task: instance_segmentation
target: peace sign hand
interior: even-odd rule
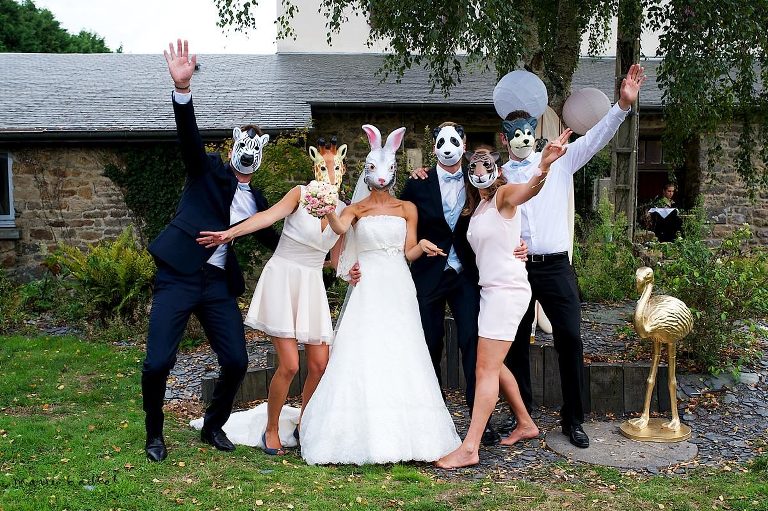
[[[540,170],[544,173],[548,172],[550,165],[566,153],[569,139],[573,131],[570,129],[565,129],[558,138],[553,141],[550,141],[543,149],[542,154]]]
[[[177,39],[177,48],[175,51],[173,43],[169,43],[169,50],[164,51],[164,56],[168,65],[169,72],[173,80],[176,87],[180,89],[185,89],[189,87],[196,64],[196,54],[189,55],[188,44],[188,40]]]

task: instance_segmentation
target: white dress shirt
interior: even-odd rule
[[[455,173],[451,173],[447,171],[438,163],[436,166],[441,195],[444,214],[449,227],[453,230],[463,207],[466,196],[464,181],[463,177],[458,179],[448,179],[458,173],[462,173],[461,168]],[[447,258],[445,269],[452,268],[458,273],[462,271],[463,268],[454,248],[452,245]],[[457,203],[461,200],[461,204]],[[459,208],[457,212],[455,208]]]
[[[230,206],[230,225],[232,225],[246,219],[257,212],[256,202],[250,189],[248,183],[239,183]],[[225,269],[226,255],[228,244],[224,244],[217,247],[213,254],[206,263]],[[180,93],[173,90],[173,99],[179,104],[187,104],[191,99],[191,93]]]
[[[522,224],[521,236],[527,244],[529,254],[539,255],[570,251],[570,233],[568,223],[568,194],[573,185],[573,174],[583,167],[593,156],[609,143],[629,112],[621,109],[617,102],[600,121],[583,136],[568,145],[566,153],[552,164],[548,175],[539,193],[520,207]],[[510,161],[502,167],[502,172],[510,183],[527,183],[538,168],[542,153],[531,153],[527,159],[520,162]]]

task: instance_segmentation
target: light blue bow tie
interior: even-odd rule
[[[462,171],[458,171],[453,174],[447,173],[442,176],[443,180],[447,182],[452,181],[458,181],[462,180],[463,176],[463,172]]]
[[[531,163],[529,160],[515,161],[517,160],[509,160],[508,164],[510,168],[519,168],[527,166]]]
[[[238,183],[237,186],[240,190],[245,191],[250,191],[250,185],[247,183]]]

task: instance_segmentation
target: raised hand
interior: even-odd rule
[[[619,105],[623,110],[627,110],[637,99],[641,87],[647,77],[644,73],[644,68],[637,64],[633,64],[630,68],[625,78],[623,79],[620,90],[620,94]]]
[[[558,159],[566,153],[569,138],[573,132],[571,129],[565,129],[558,138],[546,144],[542,152],[540,170],[547,173],[549,165]]]
[[[185,89],[189,87],[196,63],[196,54],[189,55],[188,44],[188,40],[177,39],[177,48],[175,51],[173,43],[169,43],[169,50],[164,51],[164,55],[168,66],[169,72],[177,89]]]
[[[225,244],[233,240],[234,237],[227,231],[203,231],[198,235],[201,236],[195,239],[198,243],[206,248],[210,248]]]

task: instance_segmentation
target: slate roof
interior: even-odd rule
[[[200,69],[192,80],[199,127],[205,131],[228,131],[233,126],[255,121],[268,131],[308,126],[311,121],[312,105],[335,105],[347,108],[396,105],[401,106],[443,106],[447,104],[492,107],[492,91],[497,79],[493,72],[467,74],[447,99],[438,91],[429,93],[428,74],[422,69],[410,70],[399,84],[391,80],[382,84],[376,74],[383,58],[378,54],[303,54],[235,55],[198,55]],[[163,55],[107,54],[0,54],[0,138],[16,138],[36,135],[46,137],[170,136],[175,128],[170,102],[171,84]],[[582,59],[573,81],[574,89],[590,86],[602,89],[611,99],[615,63],[612,58]],[[648,61],[645,65],[649,78],[641,97],[641,107],[660,107],[662,94],[655,82],[657,62]]]

